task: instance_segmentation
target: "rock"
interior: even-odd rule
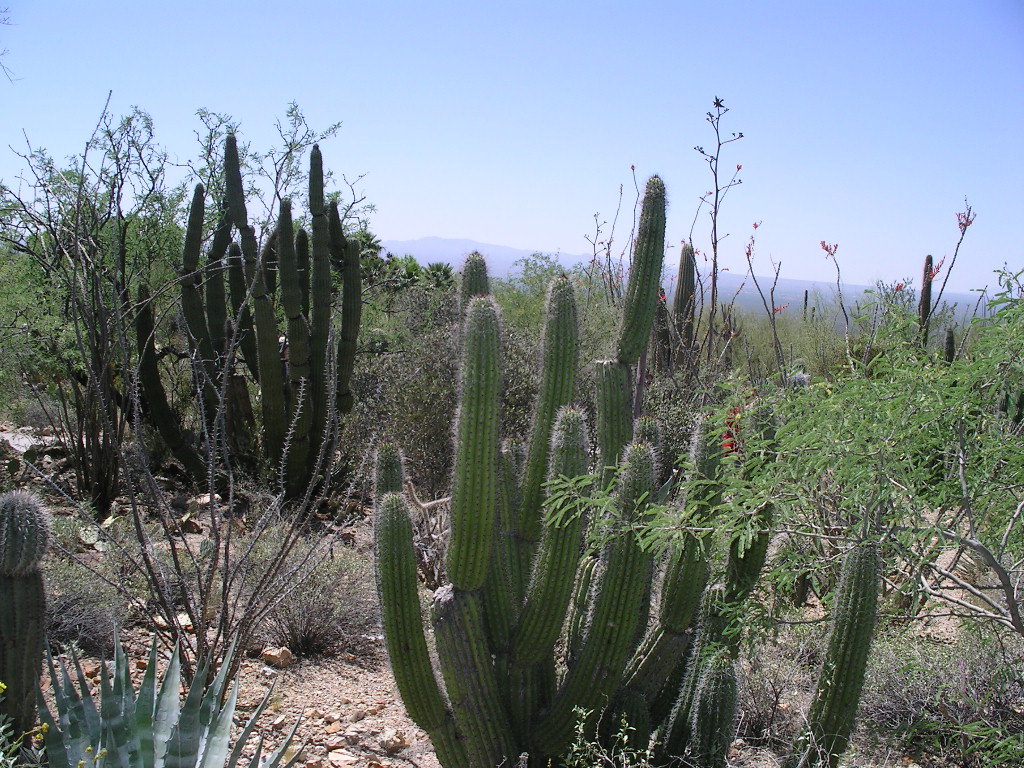
[[[276,730],[281,730],[285,725],[288,719],[286,715],[280,715],[271,722],[271,727]]]
[[[378,742],[381,748],[388,754],[393,754],[409,746],[409,741],[404,733],[391,727],[386,727]]]
[[[293,663],[294,658],[290,650],[286,647],[274,648],[267,647],[262,650],[261,659],[265,664],[281,669],[288,667]]]
[[[343,737],[335,735],[327,739],[324,745],[326,750],[329,751],[340,750],[346,745],[346,741]]]
[[[331,765],[341,768],[357,763],[359,758],[355,755],[339,749],[328,753],[328,759]]]
[[[101,667],[101,662],[92,660],[84,660],[81,664],[83,675],[88,679],[99,678]]]
[[[324,719],[324,713],[320,710],[316,708],[308,708],[303,712],[303,716],[305,720]]]
[[[338,712],[328,712],[324,717],[325,722],[330,723],[337,722],[341,720],[341,714]],[[347,701],[342,703],[348,703]]]
[[[349,722],[358,722],[366,718],[367,713],[366,709],[358,708],[353,710],[349,717]]]
[[[341,731],[342,727],[341,723],[336,721],[329,724],[324,728],[324,732],[328,734],[335,734]]]
[[[304,763],[303,768],[330,768],[330,762],[324,758],[316,757],[308,760]]]

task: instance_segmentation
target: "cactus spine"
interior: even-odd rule
[[[832,611],[832,622],[829,643],[807,719],[807,730],[795,745],[790,766],[798,768],[836,767],[849,742],[861,693],[876,616],[880,576],[880,562],[877,546],[871,542],[863,542],[852,548],[844,561],[840,581]]]
[[[43,657],[45,624],[45,594],[40,565],[47,549],[49,538],[49,515],[37,497],[22,491],[13,491],[0,495],[0,680],[7,686],[0,701],[0,713],[11,718],[15,738],[32,729],[36,719],[36,691]]]

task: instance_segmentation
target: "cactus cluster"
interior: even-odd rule
[[[10,717],[14,735],[18,736],[30,730],[35,722],[36,689],[43,657],[45,629],[45,592],[40,566],[47,549],[49,538],[49,514],[35,495],[22,491],[11,491],[0,496],[0,679],[6,686],[0,701],[0,714]]]
[[[524,452],[509,442],[502,446],[499,419],[502,378],[499,321],[478,254],[469,258],[463,280],[463,355],[451,501],[451,528],[446,565],[450,583],[435,592],[431,614],[437,658],[435,671],[420,613],[412,529],[404,497],[401,455],[393,444],[378,449],[375,527],[377,578],[386,644],[400,693],[413,720],[429,734],[444,768],[508,765],[526,755],[537,766],[566,754],[581,724],[587,738],[600,738],[625,718],[634,744],[661,743],[655,758],[664,765],[684,759],[703,768],[723,766],[733,733],[736,704],[736,662],[742,607],[766,560],[774,508],[765,503],[722,526],[733,532],[722,583],[706,589],[712,572],[707,540],[691,532],[672,538],[663,554],[641,543],[651,503],[669,497],[674,485],[657,463],[658,426],[634,415],[633,369],[649,339],[657,302],[665,224],[665,189],[655,176],[646,189],[614,359],[596,362],[595,467],[583,412],[572,406],[578,351],[575,295],[566,276],[555,277],[548,293],[543,344],[543,368],[529,442]],[[722,425],[699,419],[694,432],[684,504],[694,530],[717,526],[723,507],[723,473],[756,469],[756,459],[722,461]],[[752,453],[773,440],[770,414],[751,403],[748,422],[762,439],[735,443],[734,453]],[[611,500],[597,511],[580,499],[598,490],[588,483],[613,490]],[[544,482],[573,477],[575,493],[553,492]],[[588,528],[599,528],[596,553],[586,546]]]
[[[186,229],[180,282],[182,314],[199,380],[200,404],[205,421],[208,451],[204,453],[185,440],[161,385],[154,344],[154,308],[147,290],[140,289],[136,327],[140,361],[140,381],[148,406],[149,416],[176,456],[195,479],[203,479],[212,464],[210,454],[222,434],[234,464],[254,465],[261,456],[274,470],[284,469],[287,497],[298,498],[313,484],[323,467],[325,443],[334,414],[349,412],[354,400],[350,389],[361,310],[360,262],[357,248],[345,238],[337,204],[325,201],[322,156],[316,145],[310,155],[309,190],[310,234],[293,226],[290,200],[282,200],[277,225],[260,250],[248,218],[236,139],[232,133],[225,142],[225,197],[205,260],[201,253],[205,214],[205,192],[201,184],[195,188]],[[254,420],[249,381],[257,385],[262,431],[258,436],[251,433]],[[333,284],[332,269],[341,270],[340,298]],[[340,328],[331,328],[336,304],[341,304]],[[236,363],[240,357],[248,377]]]

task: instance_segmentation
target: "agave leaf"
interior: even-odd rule
[[[301,748],[297,749],[285,764],[281,765],[281,759],[290,746],[302,717],[295,720],[296,721],[289,733],[274,752],[267,756],[267,760],[263,763],[262,768],[291,768],[297,761],[302,752]]]
[[[135,720],[139,743],[139,761],[142,768],[155,768],[154,722],[156,687],[157,642],[155,636],[151,647],[147,666],[140,685],[135,708]],[[176,648],[174,658],[177,658]]]
[[[87,733],[91,744],[95,748],[99,749],[99,744],[102,739],[102,725],[100,715],[89,692],[88,684],[73,648],[71,652],[75,671],[81,693],[81,697],[76,695],[77,705],[69,714],[73,720],[76,715]]]
[[[175,725],[169,737],[164,762],[165,768],[195,768],[201,745],[204,740],[204,729],[200,721],[202,701],[204,691],[201,683],[206,677],[209,662],[204,659],[197,670]]]
[[[180,658],[176,644],[155,701],[155,709],[152,726],[154,746],[153,761],[154,768],[162,768],[171,735],[178,721],[180,713],[179,687],[180,683]],[[155,662],[151,668],[155,669]]]
[[[263,698],[254,710],[236,741],[235,745],[228,760],[227,768],[235,768],[237,765],[244,747],[255,728],[256,723],[259,717],[268,705],[274,686],[272,683]],[[262,738],[257,746],[255,762],[250,762],[251,765],[257,765],[259,761],[259,757],[262,745]]]
[[[256,744],[254,753],[248,764],[248,768],[263,768],[263,762],[261,758],[264,741],[264,737],[260,734]],[[236,757],[233,749],[232,757],[227,767],[228,768],[236,768]]]
[[[206,739],[197,768],[223,768],[227,754],[233,715],[236,704],[238,692],[238,682],[236,681],[223,707],[217,712],[206,734]]]
[[[44,732],[44,743],[49,764],[53,766],[72,766],[61,733],[38,686],[36,692],[37,707]],[[63,694],[57,686],[52,686],[57,703],[58,713],[61,709]],[[51,679],[56,679],[54,672],[52,658],[46,650],[50,667]]]

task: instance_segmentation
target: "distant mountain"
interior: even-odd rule
[[[440,261],[451,264],[456,270],[460,269],[466,255],[476,250],[486,257],[491,275],[506,277],[513,272],[515,262],[539,252],[471,240],[434,237],[424,237],[418,239],[401,241],[391,240],[382,242],[383,248],[397,256],[412,254],[420,264]],[[788,305],[788,312],[802,311],[804,292],[808,291],[809,303],[813,306],[816,298],[821,302],[831,302],[836,292],[836,284],[787,278],[779,278],[774,290],[774,306]],[[764,307],[750,277],[725,271],[720,273],[719,289],[720,301],[729,302],[736,294],[736,305],[744,311],[764,311]],[[957,304],[958,313],[967,314],[973,310],[978,298],[977,294],[963,293],[946,293],[942,298],[950,304]],[[844,284],[842,288],[845,302],[849,308],[862,297],[868,286]],[[567,267],[590,259],[590,255],[554,254]],[[767,298],[773,278],[758,276],[758,281]],[[666,263],[666,276],[675,276],[675,265]]]
[[[452,265],[456,270],[460,269],[466,255],[477,250],[486,257],[490,273],[500,277],[507,277],[513,270],[513,265],[516,261],[533,255],[538,250],[528,250],[493,244],[483,243],[467,239],[457,239],[434,237],[424,237],[419,239],[399,241],[391,240],[382,241],[383,248],[396,256],[412,254],[421,265],[433,262],[445,262]],[[568,266],[590,258],[588,256],[559,254],[559,260]]]

